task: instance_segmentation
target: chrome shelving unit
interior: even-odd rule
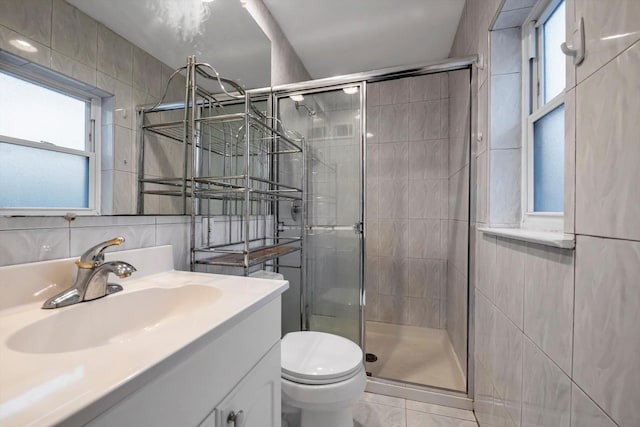
[[[145,195],[182,197],[183,214],[191,214],[191,269],[218,272],[214,267],[240,269],[245,276],[255,269],[270,267],[275,269],[277,258],[296,252],[301,253],[299,266],[302,271],[303,233],[295,237],[282,237],[277,216],[277,203],[284,200],[300,201],[299,205],[304,207],[305,162],[300,162],[302,169],[302,179],[299,186],[286,185],[279,181],[276,172],[278,163],[291,156],[304,157],[305,145],[303,137],[283,128],[280,122],[261,112],[252,96],[230,80],[222,79],[210,65],[196,62],[195,57],[190,57],[186,66],[177,71],[184,71],[186,75],[185,102],[180,105],[157,105],[142,110],[139,157],[139,212],[144,213]],[[180,146],[181,167],[174,167],[180,176],[158,177],[145,175],[145,153],[149,145],[160,140]],[[200,86],[196,79],[219,84],[222,94],[213,94]],[[148,119],[149,115],[161,112],[173,119],[168,121]],[[240,112],[227,112],[229,105],[242,107]],[[182,112],[182,120],[176,120],[177,112]],[[234,91],[229,93],[224,86],[231,86]]]

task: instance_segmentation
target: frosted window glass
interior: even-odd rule
[[[0,207],[5,208],[89,208],[89,158],[82,155],[72,154],[0,142]]]
[[[72,97],[0,72],[0,135],[12,137],[35,142],[48,142],[63,147],[79,150],[86,150],[86,127],[87,101]]]
[[[534,158],[533,162],[534,182],[534,212],[563,212],[564,190],[564,105],[560,105],[534,123]]]
[[[565,40],[565,3],[563,0],[543,25],[544,55],[544,103],[546,103],[562,92],[565,87],[565,79],[566,57],[562,52],[560,46]]]

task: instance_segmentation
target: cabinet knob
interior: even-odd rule
[[[243,427],[244,423],[244,412],[241,410],[237,412],[237,413],[233,411],[229,413],[228,417],[227,418],[227,424],[231,424],[235,427]]]

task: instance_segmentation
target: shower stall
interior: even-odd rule
[[[468,392],[469,282],[469,251],[471,142],[471,59],[461,59],[409,69],[392,69],[307,82],[273,88],[273,114],[287,126],[306,137],[306,155],[278,165],[279,180],[297,179],[303,164],[306,170],[305,189],[306,218],[301,218],[296,203],[279,202],[277,215],[283,232],[305,232],[303,284],[283,258],[279,270],[291,283],[283,299],[283,332],[302,329],[331,332],[351,339],[367,352],[366,368],[370,377],[383,384],[464,395]]]

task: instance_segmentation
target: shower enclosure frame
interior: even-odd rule
[[[476,54],[468,57],[450,58],[419,65],[395,67],[276,86],[269,88],[257,89],[250,92],[269,94],[273,115],[277,117],[277,99],[301,92],[308,93],[329,91],[355,85],[361,85],[361,127],[360,131],[361,175],[361,197],[360,204],[362,225],[366,222],[366,193],[365,189],[366,167],[366,113],[367,97],[366,90],[367,84],[393,79],[468,69],[470,81],[469,158],[469,216],[467,258],[467,350],[466,359],[467,363],[466,392],[448,390],[426,385],[422,386],[391,380],[369,377],[367,390],[416,400],[418,395],[424,401],[472,410],[472,398],[474,389],[474,370],[473,363],[474,341],[474,321],[471,315],[475,302],[472,290],[474,277],[471,255],[471,244],[475,241],[472,231],[476,221],[474,184],[476,180],[476,167],[472,159],[473,131],[477,124],[477,100],[473,90],[478,71],[478,58]],[[360,338],[363,350],[366,351],[364,310],[366,305],[365,276],[364,272],[365,260],[366,227],[363,227],[361,235],[360,273]],[[302,312],[301,327],[304,330],[306,313]],[[301,282],[301,299],[306,286]]]
[[[360,164],[359,191],[362,196],[359,203],[359,218],[353,225],[353,229],[359,236],[360,253],[359,262],[359,336],[360,344],[364,349],[365,341],[365,324],[362,320],[364,316],[365,301],[363,292],[365,283],[364,275],[365,259],[364,245],[365,241],[365,229],[364,225],[366,200],[365,188],[366,166],[366,117],[364,113],[366,105],[366,81],[359,81],[338,83],[302,88],[293,87],[289,89],[278,87],[273,88],[271,95],[271,109],[274,117],[279,118],[279,111],[278,100],[299,94],[312,95],[332,91],[336,91],[357,86],[359,90],[359,109],[361,113],[360,126],[359,154],[361,159]],[[307,286],[302,286],[307,277],[306,262],[303,262],[300,302],[301,317],[300,322],[302,330],[308,330],[310,321],[306,303],[308,298]],[[306,230],[310,230],[310,226],[303,219],[303,229],[302,234],[304,235]],[[309,193],[306,181],[303,193],[306,198]],[[339,227],[333,227],[334,231],[347,231]],[[306,257],[309,248],[304,247]],[[308,208],[304,208],[304,212],[309,212]],[[312,175],[308,172],[307,177]]]

